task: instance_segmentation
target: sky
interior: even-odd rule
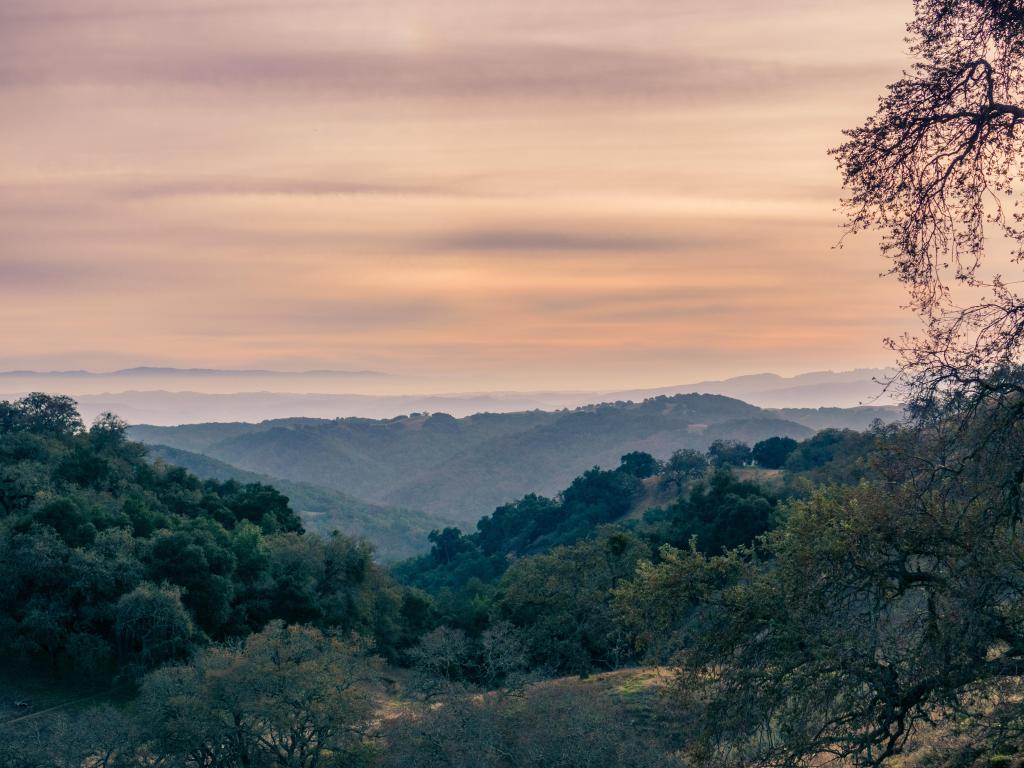
[[[899,287],[878,277],[886,267],[869,235],[839,248],[839,177],[826,151],[872,111],[877,97],[908,63],[902,38],[910,0],[194,0],[5,0],[0,9],[0,326],[0,369],[106,369],[139,365],[384,371],[405,388],[450,390],[644,387],[763,371],[843,370],[892,362],[881,340],[909,326]]]

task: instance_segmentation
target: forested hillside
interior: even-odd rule
[[[443,414],[420,414],[388,420],[348,419],[332,420],[292,419],[251,424],[204,424],[175,427],[132,427],[131,436],[142,441],[201,453],[249,471],[329,488],[378,504],[417,509],[471,523],[498,505],[531,492],[554,494],[591,466],[614,466],[623,454],[639,449],[664,459],[679,448],[705,449],[717,439],[732,439],[752,443],[777,435],[801,439],[826,426],[865,427],[876,417],[892,419],[899,415],[894,409],[806,409],[776,414],[727,397],[711,395],[682,395],[650,399],[641,403],[612,403],[565,411],[481,414],[459,419]]]
[[[370,545],[344,536],[319,537],[304,533],[301,520],[280,491],[260,483],[201,481],[180,468],[146,462],[144,446],[126,440],[124,423],[109,414],[85,430],[70,399],[37,394],[12,403],[0,402],[0,571],[0,641],[5,653],[41,664],[52,674],[68,674],[80,678],[131,678],[165,662],[188,658],[195,648],[212,640],[243,636],[275,619],[342,627],[383,637],[396,631],[401,591],[373,561]]]
[[[372,504],[332,489],[305,483],[286,480],[243,470],[205,455],[161,445],[150,445],[146,447],[146,459],[184,468],[201,478],[222,481],[234,480],[244,483],[257,483],[272,486],[288,497],[292,506],[308,529],[327,535],[336,530],[365,539],[374,545],[378,558],[384,562],[392,562],[420,554],[428,548],[427,536],[432,530],[452,524],[451,520],[416,511]]]
[[[829,739],[861,743],[863,730],[844,731],[845,718],[864,718],[858,699],[826,721],[835,644],[850,656],[838,684],[873,696],[952,695],[1005,674],[985,661],[998,637],[1014,638],[1012,605],[989,590],[1015,574],[995,567],[1011,554],[999,540],[985,539],[984,510],[996,508],[1001,491],[982,477],[957,477],[946,499],[915,496],[923,460],[912,428],[875,426],[871,431],[825,430],[801,441],[777,435],[752,445],[720,439],[703,451],[681,448],[662,461],[647,452],[629,451],[608,467],[588,469],[552,496],[529,494],[508,500],[464,530],[448,526],[428,534],[429,552],[386,569],[374,562],[372,547],[343,533],[324,537],[305,531],[287,496],[266,484],[199,479],[182,469],[145,459],[145,447],[127,440],[123,422],[108,414],[86,430],[68,398],[35,395],[0,406],[0,566],[7,577],[0,589],[0,643],[8,661],[0,670],[0,764],[6,768],[264,765],[299,765],[432,766],[533,766],[644,766],[701,764],[724,724],[733,745],[773,722],[737,716],[755,687],[767,712],[810,701],[802,722],[832,729]],[[904,746],[927,761],[929,739],[960,739],[941,721],[932,737],[904,730]],[[949,517],[941,505],[959,497],[962,482],[982,492],[968,518]],[[900,633],[864,637],[865,622],[888,625],[884,596],[894,589]],[[944,544],[978,553],[954,567],[921,568],[944,557]],[[632,668],[600,685],[568,685],[564,675],[590,676]],[[1013,465],[1012,454],[993,445],[985,464],[1000,473]],[[1016,742],[1005,734],[972,742],[985,755]],[[818,756],[829,744],[795,739],[788,749]],[[908,683],[885,681],[892,658],[903,664]],[[729,684],[721,690],[704,679],[712,664]],[[939,610],[946,625],[929,630],[927,616]],[[586,752],[562,752],[565,733]],[[933,654],[933,643],[956,650],[956,657]],[[919,598],[922,588],[936,594],[935,609]],[[641,664],[667,665],[662,672],[637,669]],[[92,704],[70,707],[87,691]],[[232,471],[209,464],[207,474]]]

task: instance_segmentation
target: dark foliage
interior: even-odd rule
[[[159,445],[147,445],[148,460],[182,467],[201,478],[221,481],[234,480],[243,484],[271,485],[289,498],[291,507],[301,516],[305,527],[326,536],[338,531],[367,540],[374,545],[377,557],[384,563],[399,561],[421,554],[428,549],[427,536],[432,529],[450,521],[418,511],[377,505],[353,497],[341,491],[307,483],[291,481],[247,471],[201,454]]]
[[[147,463],[142,446],[126,441],[123,423],[106,415],[85,431],[70,399],[38,394],[1,405],[0,462],[0,639],[5,653],[44,660],[54,670],[101,676],[182,657],[207,640],[245,635],[275,618],[355,629],[377,638],[387,650],[398,635],[399,592],[372,561],[372,549],[340,536],[326,540],[306,535],[287,498],[268,485],[198,480],[181,469]]]
[[[665,509],[654,509],[645,514],[645,534],[655,546],[666,543],[686,549],[693,540],[698,551],[710,554],[719,554],[728,549],[751,545],[756,538],[773,527],[779,498],[757,483],[739,480],[729,470],[717,470],[707,482],[699,482],[692,487],[688,495],[680,497],[676,503]]]
[[[752,460],[751,450],[748,444],[739,441],[719,439],[713,442],[708,449],[708,455],[709,461],[713,466],[721,468],[726,467],[740,467],[746,465]]]
[[[641,451],[633,451],[621,457],[620,464],[621,470],[640,479],[645,479],[658,474],[661,470],[661,466],[657,459],[649,453]]]
[[[799,443],[791,438],[781,437],[773,437],[757,443],[753,446],[751,453],[752,460],[765,469],[779,469],[783,467],[789,457],[798,447]]]
[[[476,533],[464,534],[454,527],[431,533],[432,550],[428,555],[396,566],[395,573],[407,583],[434,591],[444,587],[458,588],[473,579],[491,583],[503,574],[512,558],[543,552],[557,546],[572,544],[593,534],[598,526],[620,519],[627,514],[642,491],[642,485],[636,476],[622,468],[610,471],[594,468],[581,475],[555,500],[531,494],[517,501],[499,507],[490,515],[479,520]]]

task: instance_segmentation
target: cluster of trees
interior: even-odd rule
[[[687,748],[697,763],[741,765],[813,764],[827,755],[856,764],[879,765],[914,746],[914,738],[940,731],[948,754],[930,754],[928,765],[972,765],[1022,750],[1020,671],[1024,662],[1024,573],[1016,496],[1021,490],[1020,456],[1021,424],[990,408],[956,424],[957,439],[950,443],[947,423],[929,430],[899,429],[876,435],[870,461],[878,479],[816,488],[808,498],[790,500],[783,523],[748,547],[738,546],[716,556],[666,545],[614,591],[613,610],[648,657],[678,669],[672,696],[691,729]]]
[[[633,575],[639,562],[659,557],[659,548],[666,544],[714,554],[749,544],[779,523],[782,498],[797,492],[780,486],[776,491],[752,480],[740,480],[728,460],[743,453],[744,464],[752,449],[742,444],[720,441],[707,453],[679,450],[665,463],[640,450],[625,454],[616,470],[589,469],[553,500],[532,494],[502,506],[480,520],[472,534],[451,527],[431,534],[432,549],[427,555],[398,564],[393,573],[404,583],[423,590],[429,598],[433,622],[473,643],[497,624],[514,631],[531,669],[548,675],[585,674],[639,661],[637,649],[617,621],[611,604],[614,590]],[[640,503],[651,493],[659,496],[672,493],[674,502],[644,510]],[[770,452],[777,442],[791,456],[800,445],[781,439],[756,446]],[[464,679],[481,682],[477,665],[467,664]],[[845,439],[842,433],[815,440]]]
[[[777,436],[757,443],[752,449],[741,441],[715,440],[705,453],[692,449],[678,449],[664,462],[641,450],[625,454],[615,470],[590,469],[553,499],[533,494],[503,505],[477,522],[476,531],[467,534],[454,527],[433,531],[429,537],[432,547],[428,554],[397,565],[394,572],[405,582],[435,592],[477,580],[487,584],[500,578],[516,558],[547,552],[557,546],[569,546],[592,535],[601,524],[621,523],[648,491],[643,482],[655,477],[662,488],[681,494],[693,486],[689,500],[681,498],[669,511],[658,510],[646,519],[668,522],[677,529],[673,534],[648,530],[655,543],[686,541],[703,524],[731,527],[742,517],[741,526],[758,529],[752,534],[736,533],[737,543],[744,543],[766,530],[770,508],[774,508],[776,499],[754,482],[739,483],[729,470],[754,464],[771,470],[792,466],[802,472],[820,468],[833,461],[836,446],[857,440],[858,432],[826,430],[803,442]],[[755,511],[738,510],[733,502],[736,497],[761,496],[763,504]],[[717,552],[717,538],[706,545]],[[726,504],[725,519],[717,520]],[[746,517],[760,521],[749,526]]]
[[[720,439],[713,441],[706,452],[689,449],[676,450],[664,463],[657,462],[651,470],[651,474],[662,474],[667,481],[681,486],[686,482],[703,475],[708,467],[722,468],[752,466],[774,470],[785,468],[789,460],[801,444],[793,438],[774,436],[758,442],[752,447],[740,441]],[[827,430],[834,433],[839,430]]]
[[[699,551],[715,555],[739,546],[750,545],[756,538],[777,525],[780,494],[756,482],[740,480],[730,471],[716,470],[705,480],[691,484],[689,493],[682,495],[672,504],[666,507],[651,509],[644,514],[643,521],[636,529],[643,534],[654,548],[664,543],[687,549],[691,544]]]
[[[59,766],[103,766],[107,768],[141,768],[147,766],[225,767],[230,766],[280,767],[364,764],[370,749],[366,738],[375,706],[376,661],[367,655],[361,642],[337,634],[275,621],[238,643],[210,646],[196,653],[191,662],[165,666],[146,675],[130,708],[104,706],[77,716],[61,716],[40,726],[8,727],[0,751],[0,765],[23,768]]]
[[[35,394],[13,403],[0,402],[0,598],[0,645],[4,654],[43,663],[54,671],[103,678],[119,672],[131,677],[167,661],[184,659],[206,642],[244,636],[275,619],[355,630],[374,638],[388,654],[401,643],[402,589],[374,561],[369,546],[340,535],[324,539],[306,534],[286,498],[268,485],[202,482],[180,469],[146,462],[142,447],[125,439],[125,425],[115,417],[104,415],[86,430],[70,398]]]
[[[532,494],[497,508],[492,514],[479,519],[474,533],[464,535],[458,528],[447,528],[430,534],[431,550],[427,555],[396,566],[395,572],[404,581],[433,591],[465,584],[474,579],[484,582],[492,582],[501,576],[514,558],[546,551],[557,546],[570,545],[594,532],[596,527],[619,519],[628,514],[644,492],[641,478],[631,472],[625,463],[619,469],[610,471],[593,468],[579,477],[555,500]]]
[[[380,664],[358,641],[311,628],[272,623],[240,644],[213,646],[198,653],[191,663],[164,667],[146,676],[134,701],[127,707],[106,705],[71,714],[58,714],[39,724],[0,725],[0,765],[4,768],[39,768],[97,766],[104,768],[230,768],[247,765],[262,768],[433,768],[440,765],[461,768],[585,768],[611,766],[650,768],[665,765],[666,750],[656,739],[635,729],[626,709],[616,698],[566,684],[502,687],[481,693],[444,677],[445,660],[461,650],[457,638],[426,638],[424,654],[436,676],[428,686],[415,687],[400,710],[383,715]],[[500,648],[490,656],[503,659]]]

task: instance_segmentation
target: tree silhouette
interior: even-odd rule
[[[925,323],[922,334],[889,341],[901,355],[906,391],[919,416],[952,402],[974,404],[980,399],[1022,389],[1018,368],[1024,343],[1024,298],[1017,288],[1018,276],[1004,273],[994,261],[996,252],[1009,251],[1011,270],[1024,259],[1024,215],[1013,197],[1024,139],[1024,4],[1017,0],[915,0],[915,17],[909,26],[911,52],[918,62],[880,98],[877,112],[860,127],[847,132],[848,141],[834,151],[850,195],[844,202],[851,233],[871,228],[882,233],[882,249],[892,262],[891,273],[908,288],[911,304]]]

